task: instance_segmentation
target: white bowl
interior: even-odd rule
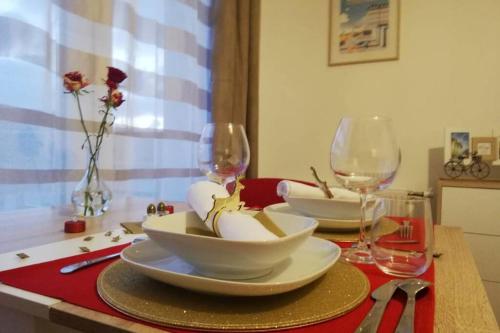
[[[360,213],[360,202],[359,195],[353,192],[340,188],[334,188],[333,190],[334,198],[330,199],[326,198],[306,197],[284,197],[284,200],[295,210],[307,216],[319,218],[352,220],[359,219]],[[373,209],[374,199],[371,195],[368,200],[367,207],[368,210]],[[370,216],[370,211],[368,211],[366,215]]]
[[[285,260],[311,235],[318,224],[316,220],[306,217],[275,213],[266,214],[287,236],[273,240],[263,241],[234,241],[201,234],[209,232],[194,211],[160,216],[149,216],[142,225],[144,232],[161,247],[188,262],[201,274],[206,276],[225,279],[247,279],[262,276],[272,271],[273,267]],[[256,212],[249,212],[249,214],[256,214]],[[197,234],[192,233],[195,230]]]
[[[352,231],[359,230],[360,220],[359,218],[355,219],[335,219],[319,218],[315,218],[318,222],[318,230],[348,231]],[[292,208],[288,203],[284,202],[267,206],[262,210],[266,213],[273,213],[273,212],[292,215],[302,215],[302,213]],[[367,221],[367,225],[371,225],[371,219]]]

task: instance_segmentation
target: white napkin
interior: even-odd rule
[[[278,196],[287,197],[310,197],[325,198],[325,194],[317,187],[304,184],[292,181],[282,180],[277,185],[277,192]]]
[[[278,196],[287,197],[298,197],[311,198],[326,199],[326,197],[322,190],[317,187],[304,184],[292,181],[286,180],[281,180],[277,185],[277,192]],[[328,187],[334,196],[334,199],[346,199],[359,201],[359,195],[356,193],[342,188]]]
[[[277,239],[278,237],[267,229],[257,220],[250,215],[237,211],[235,212],[223,212],[220,216],[218,222],[219,231],[222,238],[232,240],[256,241]],[[189,188],[187,196],[187,201],[189,205],[197,214],[201,220],[205,220],[208,213],[213,207],[213,194],[217,198],[225,198],[231,196],[224,186],[208,181],[201,181],[194,184]],[[209,219],[205,223],[208,228],[213,231],[213,220]]]

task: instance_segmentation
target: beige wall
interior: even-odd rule
[[[393,61],[328,67],[328,0],[261,0],[261,19],[259,131],[259,177],[285,177],[311,180],[309,166],[313,164],[326,179],[333,181],[329,168],[329,149],[336,126],[342,115],[383,114],[393,117],[402,152],[402,164],[393,187],[420,190],[427,189],[442,172],[444,127],[470,128],[483,135],[490,135],[493,128],[500,129],[500,0],[402,0],[400,22],[400,59]]]

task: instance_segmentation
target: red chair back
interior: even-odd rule
[[[277,195],[277,185],[283,178],[254,178],[252,179],[242,179],[241,182],[245,187],[240,193],[240,199],[245,202],[246,207],[257,209],[261,209],[269,205],[284,202],[283,198]],[[294,180],[295,181],[310,185],[315,185],[312,183]]]

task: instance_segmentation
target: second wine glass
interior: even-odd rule
[[[343,117],[339,124],[332,144],[330,157],[331,167],[337,181],[344,187],[360,194],[360,231],[358,245],[354,248],[344,249],[343,254],[344,259],[350,262],[361,263],[374,263],[366,239],[367,196],[371,193],[388,187],[394,179],[400,163],[400,152],[395,137],[391,119],[384,117],[375,116],[358,118],[350,117]]]
[[[244,173],[249,165],[250,157],[250,151],[248,141],[245,130],[241,124],[227,123],[209,123],[204,126],[199,142],[198,151],[198,164],[201,171],[211,180],[226,186],[238,176]]]

